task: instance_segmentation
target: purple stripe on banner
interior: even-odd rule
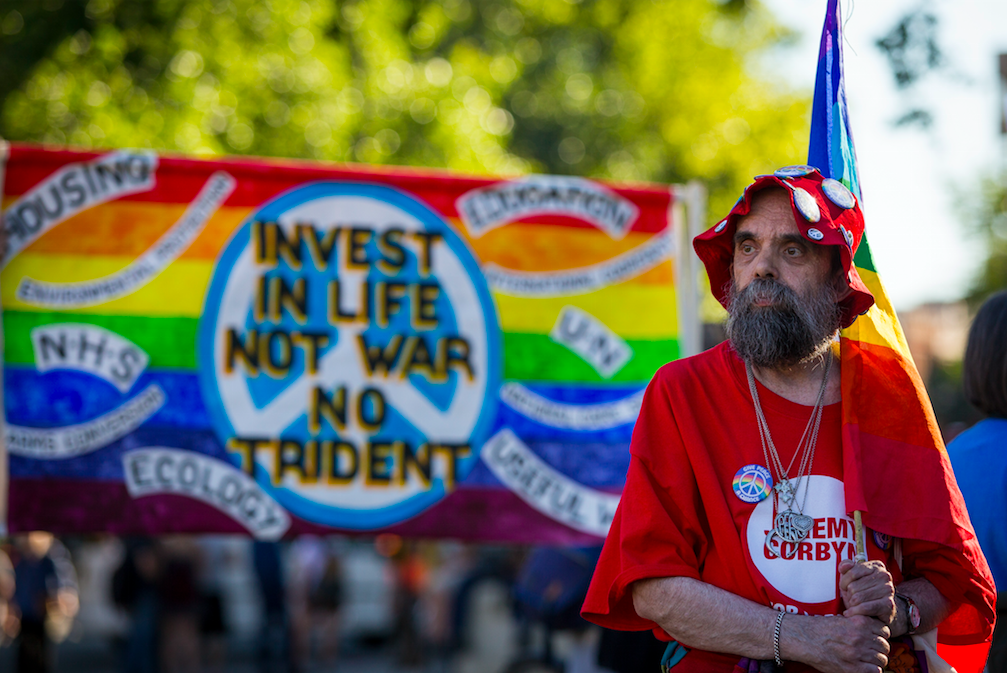
[[[215,508],[196,500],[176,495],[158,495],[132,499],[121,482],[43,479],[15,479],[10,484],[10,532],[15,533],[36,530],[48,530],[58,534],[74,533],[83,530],[105,530],[117,535],[201,532],[208,530],[238,533],[247,533],[241,525]],[[573,530],[532,509],[513,493],[504,489],[480,489],[460,488],[439,504],[408,522],[380,531],[368,531],[367,536],[379,532],[390,532],[412,537],[437,537],[484,541],[584,546],[598,544],[599,538]],[[303,534],[331,534],[334,529],[317,526],[294,517],[288,536]]]
[[[194,451],[234,464],[234,460],[211,431],[192,431],[146,425],[120,440],[93,452],[70,458],[55,460],[44,460],[14,455],[10,456],[10,474],[12,479],[30,478],[123,480],[122,454],[134,449],[152,446],[162,446]],[[630,459],[628,438],[621,443],[577,442],[526,442],[533,452],[553,468],[585,486],[609,490],[622,490]],[[500,487],[500,482],[480,460],[462,482],[466,487]]]
[[[629,444],[628,439],[619,444],[564,442],[566,443],[525,441],[526,445],[539,457],[551,467],[573,480],[587,487],[620,492],[624,484],[630,461]],[[482,486],[499,486],[500,482],[480,459],[463,482],[465,486],[473,487]],[[496,433],[498,426],[491,435]]]

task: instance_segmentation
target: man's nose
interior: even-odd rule
[[[757,257],[753,269],[756,277],[761,278],[778,278],[778,269],[776,255],[770,250],[761,250]]]

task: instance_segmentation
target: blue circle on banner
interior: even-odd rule
[[[411,194],[388,186],[367,183],[326,181],[301,185],[264,204],[236,230],[218,258],[206,296],[197,339],[200,388],[215,431],[235,461],[247,468],[250,454],[256,481],[287,510],[306,521],[345,529],[370,530],[393,525],[416,516],[441,500],[472,468],[496,418],[502,371],[501,335],[495,305],[474,254],[441,216]]]
[[[733,480],[733,489],[737,497],[747,503],[757,503],[762,501],[771,493],[773,486],[773,477],[767,468],[757,464],[750,464],[739,469]]]

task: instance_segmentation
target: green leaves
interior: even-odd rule
[[[0,50],[0,65],[13,72],[0,104],[0,132],[8,139],[99,147],[147,147],[201,154],[247,154],[446,167],[474,173],[567,173],[622,180],[681,181],[699,177],[711,185],[711,221],[727,209],[754,174],[804,160],[809,97],[787,91],[757,69],[759,54],[786,37],[759,4],[687,0],[643,2],[627,0],[357,0],[349,3],[324,0],[47,0],[43,3],[16,0],[0,19],[0,29],[14,32]]]

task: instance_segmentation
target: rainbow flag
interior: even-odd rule
[[[978,544],[953,473],[928,395],[913,361],[903,332],[874,264],[865,234],[854,259],[857,271],[874,296],[876,304],[841,333],[844,469],[847,508],[863,511],[864,525],[893,537],[932,541],[952,548],[972,581],[967,601],[938,628],[939,654],[961,671],[980,671],[984,667],[994,613],[995,593],[990,572]],[[812,116],[808,164],[819,168],[823,175],[843,182],[860,200],[862,196],[844,86],[840,8],[838,0],[830,0],[822,34]]]
[[[10,243],[0,276],[3,312],[6,446],[10,456],[9,530],[141,533],[244,531],[261,538],[342,531],[523,542],[593,544],[606,534],[628,466],[630,436],[645,386],[658,368],[679,355],[668,188],[608,185],[571,177],[474,178],[429,171],[341,166],[257,159],[205,160],[135,151],[85,152],[13,145],[3,192],[4,226]]]

